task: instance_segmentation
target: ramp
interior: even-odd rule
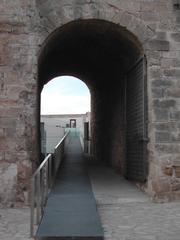
[[[96,202],[93,194],[91,184],[88,175],[85,162],[80,144],[79,137],[75,136],[71,136],[70,139],[70,143],[69,143],[66,156],[58,172],[56,181],[54,186],[48,199],[44,214],[36,235],[35,239],[42,240],[72,239],[74,240],[78,239],[87,240],[91,239],[98,240],[103,240],[103,231],[100,220],[97,210],[96,206]]]

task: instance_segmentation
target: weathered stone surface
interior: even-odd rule
[[[155,126],[156,130],[159,131],[167,131],[171,132],[172,131],[176,131],[178,127],[177,123],[173,122],[167,122],[163,123],[156,123]]]
[[[155,108],[157,109],[154,109],[155,115],[155,120],[158,122],[162,122],[160,121],[164,122],[165,120],[165,122],[169,120],[169,114],[168,110],[159,108]]]
[[[169,144],[156,144],[155,147],[158,153],[163,154],[161,153],[166,154],[180,154],[180,148],[179,150],[180,145],[171,143],[172,144],[167,143]]]
[[[180,65],[180,60],[177,58],[162,58],[161,61],[161,66],[164,68],[169,68],[169,66],[171,66],[175,68],[178,68]]]
[[[176,86],[176,88],[171,88],[166,90],[166,96],[172,98],[172,97],[175,98],[180,98],[180,88],[179,90]]]
[[[168,51],[169,49],[169,42],[164,40],[152,40],[148,42],[146,46],[147,49],[149,50],[164,51]]]
[[[180,42],[180,33],[179,32],[177,33],[172,33],[171,36],[174,41],[179,42]]]
[[[170,176],[174,175],[173,174],[173,167],[171,166],[166,166],[163,171],[165,175]]]
[[[173,85],[173,81],[172,80],[162,79],[154,79],[152,82],[152,86],[154,87],[167,88]]]
[[[16,164],[11,164],[3,162],[0,162],[0,180],[1,184],[0,193],[0,205],[13,206],[16,200],[16,196],[17,178],[17,168]]]
[[[156,132],[156,134],[155,138],[157,143],[171,142],[171,136],[170,132]]]
[[[180,121],[180,111],[172,111],[170,114],[170,119],[173,121]]]
[[[165,108],[165,109],[173,107],[174,108],[176,106],[177,102],[173,99],[164,100],[163,98],[163,100],[159,99],[155,99],[153,102],[155,108],[162,108],[160,109]]]
[[[164,70],[164,75],[168,77],[180,77],[180,69],[168,69]]]
[[[164,192],[170,192],[171,187],[169,179],[164,177],[165,178],[160,178],[159,181],[155,180],[152,181],[152,185],[155,192],[156,192],[157,196]]]
[[[167,39],[167,32],[164,31],[160,31],[156,33],[156,39],[158,40],[162,40],[162,41]]]
[[[176,166],[175,169],[175,176],[178,178],[180,178],[180,167],[178,166]],[[178,190],[180,190],[180,184],[178,184]],[[177,186],[176,187],[177,189]]]
[[[151,79],[161,79],[163,77],[161,68],[159,66],[157,67],[151,67],[149,70],[149,74]]]
[[[164,96],[164,91],[165,93],[164,89],[160,88],[153,88],[152,90],[152,94],[153,98],[163,98]]]

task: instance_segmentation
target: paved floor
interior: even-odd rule
[[[102,221],[106,240],[180,240],[180,203],[154,203],[149,199],[147,195],[142,192],[132,184],[122,178],[111,169],[105,166],[90,164],[89,169],[89,174],[91,178],[93,188],[97,202],[99,211]]]
[[[93,163],[89,165],[89,174],[91,178],[94,192],[98,205],[98,211],[99,211],[105,234],[105,240],[180,240],[180,203],[166,203],[162,204],[158,203],[152,203],[148,197],[133,185],[123,179],[112,170],[104,166],[96,165],[96,167]],[[29,235],[29,209],[0,209],[0,240],[30,240]]]
[[[0,240],[29,240],[32,239],[28,236],[30,236],[30,213],[29,208],[18,209],[14,209],[8,208],[10,209],[0,209]]]

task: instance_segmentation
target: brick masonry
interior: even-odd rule
[[[180,80],[180,22],[179,17],[180,11],[177,4],[173,5],[173,1],[165,0],[138,0],[134,1],[128,0],[111,0],[107,1],[97,0],[73,0],[69,1],[49,0],[29,0],[25,1],[17,0],[12,1],[4,0],[0,5],[0,123],[0,179],[1,185],[0,198],[1,204],[11,206],[28,204],[29,180],[38,158],[38,128],[37,119],[39,106],[38,102],[37,65],[38,57],[47,37],[56,29],[72,21],[79,19],[100,19],[124,26],[138,38],[142,45],[147,58],[148,68],[148,92],[149,122],[148,129],[150,141],[148,145],[149,157],[149,175],[146,190],[154,199],[169,200],[180,200],[180,172],[179,168],[180,162]]]

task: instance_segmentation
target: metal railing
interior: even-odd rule
[[[65,145],[69,142],[67,137],[69,133],[68,131],[56,146],[55,146],[54,150],[54,154],[48,154],[44,160],[37,169],[33,175],[31,179],[31,211],[30,232],[30,236],[33,237],[34,235],[34,228],[38,226],[40,222],[43,215],[44,210],[48,196],[49,192],[50,192],[54,182],[56,175],[64,154],[65,149]]]

